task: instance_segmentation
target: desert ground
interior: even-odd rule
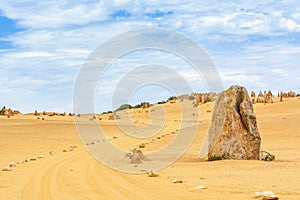
[[[197,134],[190,147],[179,159],[165,168],[158,170],[159,177],[148,177],[145,173],[135,174],[120,172],[105,166],[95,159],[87,150],[85,144],[80,141],[74,122],[74,117],[68,116],[52,116],[16,115],[9,118],[0,115],[0,169],[8,166],[10,162],[29,160],[29,162],[25,162],[12,167],[12,171],[0,171],[0,199],[77,199],[162,199],[228,199],[233,200],[254,199],[254,192],[268,190],[275,192],[279,199],[290,200],[300,199],[300,97],[286,98],[281,102],[276,98],[273,103],[266,104],[260,103],[254,104],[254,111],[257,117],[259,131],[262,139],[261,148],[275,155],[276,159],[272,162],[258,161],[226,160],[207,162],[199,159],[199,152],[209,127],[213,104],[209,103],[199,105],[199,126]],[[145,145],[144,152],[156,150],[169,143],[176,134],[181,123],[178,103],[168,103],[162,105],[167,117],[164,128],[156,135],[146,139],[126,137],[113,120],[109,120],[109,114],[97,115],[97,121],[113,144],[125,150],[156,137],[165,135],[159,139]],[[133,121],[139,126],[149,123],[149,108],[145,109],[130,109],[130,115]],[[171,181],[176,178],[180,178],[183,182],[178,184]],[[90,141],[88,145],[102,145],[97,141]],[[81,116],[82,121],[89,121],[88,116]],[[70,151],[69,145],[78,147]],[[54,151],[55,155],[49,155],[49,151]],[[195,189],[200,185],[206,189]],[[42,154],[45,158],[36,158]]]

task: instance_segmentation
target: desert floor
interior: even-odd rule
[[[254,110],[257,117],[259,130],[262,140],[261,148],[276,155],[276,160],[272,162],[254,161],[219,161],[209,162],[199,160],[200,149],[210,124],[212,104],[208,103],[199,106],[199,126],[197,134],[190,148],[178,160],[167,167],[159,170],[160,177],[148,177],[145,173],[139,174],[133,174],[120,172],[105,166],[91,156],[79,138],[74,122],[74,117],[20,115],[9,118],[2,116],[0,120],[0,168],[7,166],[10,162],[34,158],[41,154],[46,157],[14,166],[11,171],[0,171],[0,199],[93,199],[204,199],[228,199],[232,200],[253,199],[256,191],[270,190],[276,193],[279,199],[290,200],[300,199],[300,97],[285,99],[279,103],[277,98],[273,104],[254,104]],[[164,128],[152,138],[163,135],[160,139],[146,145],[144,152],[156,150],[169,143],[180,126],[180,118],[178,104],[165,103],[163,107],[167,116]],[[127,150],[131,147],[136,146],[151,139],[139,139],[125,136],[123,132],[117,127],[113,120],[108,120],[108,115],[103,115],[101,121],[97,119],[108,138],[112,138],[111,142],[123,149]],[[141,127],[149,122],[149,109],[131,110],[131,119]],[[172,183],[173,178],[181,178],[183,183]],[[69,145],[78,145],[72,152],[68,150]],[[89,141],[89,145],[100,145],[99,141]],[[89,121],[88,116],[81,116],[82,122]],[[194,189],[200,185],[205,186],[207,189]],[[55,151],[56,155],[48,155],[51,150]],[[68,152],[63,152],[64,148]]]

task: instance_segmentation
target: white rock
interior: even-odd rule
[[[3,167],[2,171],[12,171],[12,169],[8,166],[4,168]]]
[[[148,176],[151,177],[158,177],[159,175],[159,174],[157,171],[153,170],[149,171],[151,172],[147,172]]]
[[[50,151],[49,153],[50,155],[54,155],[55,153],[55,151]]]
[[[171,181],[174,183],[183,183],[182,179],[180,178],[176,178]]]
[[[14,162],[10,162],[9,167],[15,167],[16,165],[16,163]]]
[[[22,160],[18,161],[17,160],[17,164],[23,164],[25,162]]]
[[[269,197],[274,196],[275,196],[275,193],[271,191],[263,191],[262,194],[262,196],[271,196]]]
[[[45,156],[43,155],[38,155],[37,157],[38,159],[45,158]]]
[[[275,193],[271,191],[264,191],[262,192],[255,192],[254,195],[256,197],[276,197]]]
[[[206,187],[201,185],[200,185],[196,187],[194,188],[196,189],[206,189]]]

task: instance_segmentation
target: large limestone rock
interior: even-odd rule
[[[234,85],[229,88],[229,89],[221,93],[215,104],[211,124],[208,135],[208,157],[215,156],[219,156],[225,159],[240,159],[251,160],[249,159],[259,160],[261,139],[257,127],[256,117],[253,111],[253,108],[251,100],[248,95],[247,90],[243,87]]]

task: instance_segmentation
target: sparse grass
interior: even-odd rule
[[[265,151],[261,151],[261,160],[266,161],[274,161],[275,159],[275,155],[274,154],[270,154],[270,153]]]
[[[215,155],[211,156],[209,156],[208,159],[208,161],[212,161],[221,160],[223,159],[223,156]]]

